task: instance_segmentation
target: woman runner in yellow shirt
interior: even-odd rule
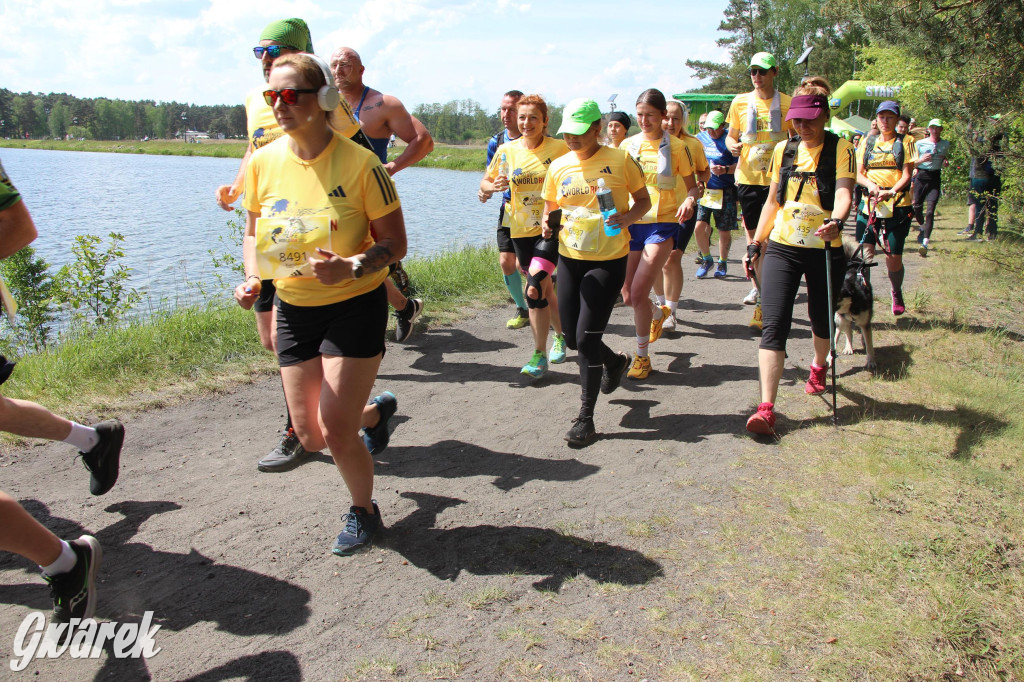
[[[511,187],[511,199],[508,205],[511,237],[520,269],[526,274],[527,283],[526,296],[535,349],[521,373],[536,378],[544,376],[549,361],[554,365],[565,361],[565,342],[551,278],[557,262],[557,241],[541,237],[541,222],[544,206],[541,191],[548,167],[553,160],[568,152],[565,141],[547,137],[548,111],[546,102],[538,95],[528,95],[517,102],[517,121],[521,137],[498,147],[480,185],[482,192],[502,193]],[[546,357],[548,326],[554,326],[555,334],[550,356]]]
[[[335,114],[341,98],[325,62],[309,54],[282,56],[273,65],[264,95],[285,135],[254,152],[246,171],[244,207],[248,210],[243,247],[246,280],[234,290],[239,305],[249,309],[259,296],[261,279],[273,279],[277,290],[277,351],[286,398],[296,433],[306,451],[316,451],[328,447],[352,497],[352,505],[331,551],[342,556],[370,545],[383,529],[376,503],[372,500],[374,463],[359,433],[364,408],[383,356],[388,312],[384,285],[388,265],[401,259],[406,251],[405,226],[395,186],[374,153],[337,134]],[[373,221],[377,241],[370,236],[369,221]]]
[[[687,194],[695,188],[694,167],[683,141],[662,130],[662,122],[667,115],[667,102],[660,90],[648,89],[637,98],[637,120],[642,132],[625,140],[621,146],[641,165],[653,206],[637,222],[630,226],[630,249],[623,297],[626,304],[633,307],[637,349],[628,377],[638,380],[646,379],[652,370],[648,349],[649,344],[660,338],[662,327],[670,312],[667,306],[659,306],[654,311],[649,297],[656,277],[660,277],[673,247],[681,222],[688,220],[694,213],[693,205],[679,205],[676,190],[679,177]]]

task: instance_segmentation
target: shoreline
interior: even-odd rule
[[[103,140],[38,140],[0,139],[0,149],[9,148],[35,150],[157,155],[162,156],[191,156],[242,159],[246,149],[246,142],[242,140],[213,140],[201,143],[189,143],[168,139],[111,141]],[[435,149],[414,166],[418,167],[483,172],[486,160],[486,145],[454,145],[436,144]],[[404,151],[405,146],[397,146],[389,150],[388,159],[393,160]]]

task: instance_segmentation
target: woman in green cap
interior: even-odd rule
[[[554,211],[560,211],[558,304],[566,345],[578,352],[582,393],[582,407],[565,438],[572,447],[587,446],[596,439],[593,415],[599,391],[608,394],[616,388],[630,363],[629,355],[614,352],[605,344],[602,337],[618,294],[625,280],[627,256],[629,252],[629,226],[650,209],[651,203],[641,166],[625,151],[602,146],[599,141],[602,115],[596,102],[591,99],[576,99],[566,105],[558,133],[562,134],[570,152],[550,163],[542,191],[545,207],[542,222],[542,237],[551,238],[554,232],[548,219]],[[635,203],[629,208],[630,195]]]

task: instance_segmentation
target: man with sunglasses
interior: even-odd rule
[[[752,92],[737,94],[729,108],[727,145],[730,153],[739,159],[735,172],[737,195],[742,211],[746,230],[747,244],[751,242],[767,198],[771,182],[770,165],[775,145],[788,137],[793,130],[792,123],[786,120],[792,97],[777,90],[774,82],[778,72],[775,56],[765,52],[758,52],[751,58],[749,72],[753,88]],[[758,293],[755,287],[742,302],[753,305],[757,303]],[[760,308],[755,310],[752,326],[760,326]],[[759,272],[760,258],[754,263]]]
[[[349,107],[353,110],[374,151],[390,176],[414,164],[432,151],[434,143],[426,127],[408,111],[399,99],[364,85],[362,79],[365,68],[359,55],[352,48],[343,46],[336,49],[330,58],[330,66],[337,85]],[[408,277],[399,261],[392,270],[392,277],[384,281],[389,303],[395,311],[396,323],[395,340],[405,342],[412,333],[413,324],[423,311],[422,299],[408,298],[392,280],[398,278],[402,289],[408,290]],[[388,144],[393,134],[408,144],[404,151],[390,163],[387,158]]]
[[[234,183],[216,188],[217,203],[226,211],[234,210],[231,204],[241,195],[250,158],[254,151],[263,147],[284,135],[278,124],[272,110],[272,103],[280,96],[287,104],[295,104],[304,90],[265,91],[265,85],[250,92],[246,98],[247,134],[249,143]],[[301,18],[290,18],[272,22],[265,27],[253,52],[261,64],[264,80],[268,82],[273,62],[280,56],[304,52],[314,54],[308,25]],[[258,462],[258,470],[266,472],[281,472],[289,470],[306,460],[312,453],[305,450],[294,431],[289,413],[280,443]],[[274,311],[275,287],[272,280],[262,280],[259,297],[253,306],[261,344],[268,350],[276,353],[276,335]],[[368,413],[376,409],[380,416],[375,426],[366,428],[365,440],[369,449],[376,454],[386,446],[389,435],[387,424],[395,409],[394,395],[386,392],[374,399],[366,409]],[[368,149],[372,148],[350,108],[342,97],[339,107],[341,118],[347,123],[341,133]]]

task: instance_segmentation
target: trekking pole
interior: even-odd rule
[[[831,372],[832,394],[832,407],[833,411],[832,422],[834,426],[838,425],[837,405],[836,372],[835,318],[832,276],[832,247],[830,241],[825,241],[826,272],[828,304],[829,326],[829,341]]]

